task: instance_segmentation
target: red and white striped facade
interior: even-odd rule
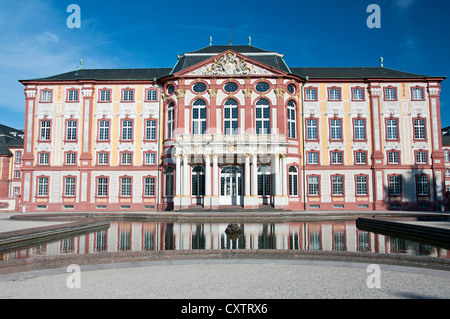
[[[274,58],[283,62],[281,54],[260,50],[236,49],[232,46],[225,49],[199,51],[179,56],[179,62],[186,63],[158,76],[140,77],[128,74],[122,77],[93,76],[93,69],[42,79],[24,81],[26,98],[26,129],[23,160],[22,205],[28,210],[67,211],[97,211],[178,210],[195,206],[213,209],[230,206],[241,206],[245,209],[255,209],[265,205],[291,210],[346,210],[437,209],[444,203],[444,158],[441,144],[439,100],[441,77],[424,77],[382,68],[367,69],[367,74],[355,74],[353,70],[331,68],[327,76],[310,69],[291,68],[264,62]]]

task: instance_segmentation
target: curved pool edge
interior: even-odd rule
[[[0,252],[5,252],[14,249],[20,248],[29,245],[33,245],[57,239],[63,237],[74,235],[81,233],[103,229],[108,228],[110,224],[109,220],[86,220],[84,221],[78,221],[61,224],[30,228],[0,233]]]

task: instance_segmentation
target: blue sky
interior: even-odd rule
[[[185,1],[129,0],[125,1],[45,0],[0,0],[0,111],[2,115],[0,123],[22,129],[24,125],[24,98],[23,87],[17,80],[49,76],[75,70],[79,64],[79,60],[84,59],[84,68],[133,68],[174,67],[178,54],[196,50],[207,46],[211,35],[215,45],[228,45],[229,30],[226,26],[231,25],[232,44],[248,44],[248,37],[252,36],[252,46],[285,54],[285,60],[289,66],[379,66],[379,57],[383,55],[385,67],[420,74],[436,76],[450,76],[450,47],[449,34],[450,2],[445,0],[371,0],[317,1],[289,0],[281,2],[261,0],[235,1]],[[450,125],[450,88],[449,79],[442,83],[441,102],[442,127]],[[381,9],[381,29],[368,29],[366,22],[369,15],[366,11],[369,4],[378,4]],[[71,29],[67,27],[66,21],[70,14],[65,11],[70,4],[78,4],[81,9],[81,29]]]

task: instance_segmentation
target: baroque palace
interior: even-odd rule
[[[445,202],[445,171],[440,122],[440,82],[446,78],[414,74],[382,67],[289,67],[282,54],[263,50],[250,45],[210,46],[197,51],[181,54],[174,68],[124,69],[84,69],[44,78],[19,81],[25,86],[26,108],[24,144],[21,157],[22,177],[20,204],[25,211],[120,211],[177,210],[195,207],[213,209],[232,206],[254,209],[267,205],[286,210],[343,210],[440,209]]]

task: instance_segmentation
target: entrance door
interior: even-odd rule
[[[229,166],[222,168],[220,177],[221,183],[221,188],[220,205],[241,205],[241,198],[242,194],[241,185],[242,184],[241,179],[241,168],[234,166]]]

